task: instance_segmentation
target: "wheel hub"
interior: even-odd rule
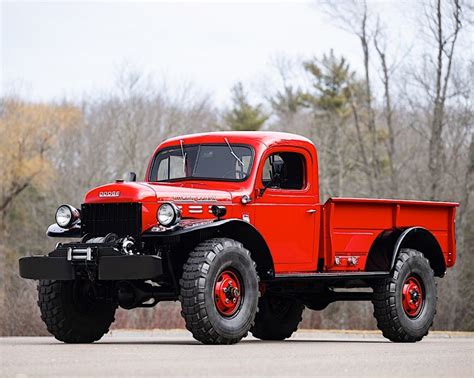
[[[219,274],[214,287],[214,295],[216,308],[220,314],[226,317],[234,315],[239,308],[241,301],[241,285],[238,276],[232,270],[225,270]]]
[[[417,278],[411,276],[408,277],[403,285],[402,294],[402,305],[405,312],[409,317],[416,317],[420,312],[422,308],[423,304],[423,295],[422,286]]]

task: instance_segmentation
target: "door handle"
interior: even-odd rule
[[[318,210],[314,209],[310,209],[305,212],[311,214],[312,214],[316,212]]]

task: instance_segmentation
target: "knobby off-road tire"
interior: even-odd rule
[[[259,280],[254,262],[251,258],[250,253],[242,244],[234,240],[226,238],[215,238],[201,243],[191,252],[187,261],[184,266],[183,276],[180,281],[181,291],[180,300],[182,308],[182,315],[185,321],[187,329],[192,332],[194,338],[205,344],[231,344],[236,343],[246,336],[253,323],[257,309],[259,293],[258,288]]]
[[[58,340],[68,343],[91,343],[98,340],[108,332],[109,328],[113,321],[117,305],[113,303],[106,303],[102,301],[95,300],[85,295],[84,290],[85,281],[62,281],[40,280],[38,287],[38,305],[40,309],[42,319],[46,325],[49,332]]]
[[[395,342],[414,342],[419,341],[427,334],[433,322],[436,311],[437,293],[434,273],[428,261],[421,252],[413,249],[401,249],[390,277],[382,281],[374,287],[374,293],[372,302],[374,306],[374,315],[377,321],[377,325],[385,337]]]
[[[297,329],[302,319],[302,315],[304,308],[303,304],[293,299],[275,296],[271,296],[267,294],[260,298],[259,305],[259,310],[256,316],[254,326],[250,329],[253,336],[262,340],[283,340],[290,337]]]

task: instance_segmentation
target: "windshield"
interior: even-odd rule
[[[150,176],[150,181],[167,181],[191,179],[201,179],[231,181],[240,181],[246,179],[250,172],[253,154],[250,146],[229,144],[227,140],[225,144],[215,144],[187,145],[181,142],[179,146],[170,148],[163,149],[157,153],[154,159]]]

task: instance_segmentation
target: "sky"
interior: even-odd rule
[[[333,49],[339,54],[344,54],[356,69],[361,67],[360,46],[357,38],[338,28],[317,6],[314,1],[205,2],[120,2],[116,1],[94,2],[77,2],[67,1],[41,2],[7,1],[1,0],[1,86],[4,93],[14,89],[27,98],[40,101],[67,99],[72,100],[96,95],[113,87],[121,67],[126,66],[165,81],[171,86],[190,82],[205,93],[210,94],[217,104],[229,102],[231,86],[239,80],[257,87],[276,80],[275,59],[284,56],[291,59],[305,59],[321,55]],[[390,22],[403,26],[403,14],[398,11],[392,2],[377,1],[377,7],[390,12]]]

